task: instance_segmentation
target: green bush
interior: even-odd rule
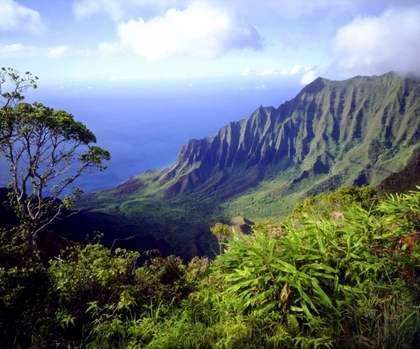
[[[45,268],[38,260],[34,260],[28,257],[26,253],[27,249],[25,238],[20,239],[19,235],[15,229],[0,229],[0,344],[0,348],[29,348],[33,342],[42,342],[42,339],[49,330],[50,317],[52,310],[49,304],[49,293],[50,285]]]
[[[218,257],[214,273],[227,282],[226,297],[234,297],[240,300],[244,307],[244,313],[253,317],[270,317],[274,314],[282,314],[278,320],[280,330],[276,336],[278,342],[287,347],[337,347],[356,348],[387,347],[402,348],[409,347],[420,331],[419,310],[419,248],[416,242],[419,234],[420,192],[413,192],[405,195],[396,196],[384,201],[374,210],[366,210],[361,205],[353,204],[343,211],[343,216],[336,220],[319,217],[317,212],[300,214],[298,226],[293,220],[279,227],[283,234],[273,234],[257,231],[251,236],[236,235],[226,246],[225,253]],[[288,331],[288,323],[295,320],[299,323],[299,330]]]
[[[289,220],[277,225],[267,222],[254,226],[254,233],[249,235],[234,234],[224,245],[224,252],[211,263],[208,259],[195,257],[187,266],[176,256],[154,258],[141,267],[137,266],[138,253],[118,250],[113,253],[101,245],[76,246],[65,251],[46,268],[37,261],[21,257],[25,249],[15,233],[3,229],[0,235],[0,312],[1,348],[224,348],[413,348],[419,348],[420,342],[420,191],[392,196],[380,202],[373,191],[344,188],[338,193],[321,199],[340,210],[340,215],[332,215],[327,206],[319,207],[319,198],[308,200],[305,210],[298,209]]]

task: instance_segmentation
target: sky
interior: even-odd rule
[[[215,81],[235,80],[239,89],[242,82],[254,80],[260,83],[266,79],[283,79],[304,85],[309,83],[319,76],[339,80],[358,75],[378,75],[391,71],[420,74],[420,0],[146,0],[0,0],[0,66],[11,67],[23,72],[28,71],[40,77],[43,84],[65,88],[76,84],[88,87],[95,83],[109,86],[137,81],[166,81],[208,79]]]
[[[75,115],[76,120],[85,123],[98,138],[98,144],[111,152],[113,158],[106,171],[96,176],[93,184],[87,181],[82,187],[92,190],[117,184],[150,168],[161,168],[173,163],[181,146],[189,139],[209,136],[229,122],[244,118],[261,105],[276,107],[295,96],[301,89],[319,76],[334,80],[342,80],[358,75],[380,75],[390,71],[420,75],[420,0],[0,0],[0,67],[11,67],[22,73],[28,71],[39,77],[38,89],[24,92],[27,102],[39,101],[56,109],[63,109]],[[7,183],[4,170],[0,160],[0,184]]]

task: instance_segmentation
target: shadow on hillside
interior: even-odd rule
[[[136,212],[136,217],[129,219],[120,213],[109,213],[87,209],[77,211],[64,211],[62,216],[51,223],[39,237],[40,247],[44,249],[45,258],[52,258],[59,253],[60,249],[70,245],[55,237],[54,233],[71,242],[85,244],[93,239],[95,232],[101,232],[104,236],[100,243],[111,249],[121,248],[140,252],[144,257],[145,251],[158,249],[163,256],[174,254],[180,256],[184,261],[188,261],[196,255],[214,257],[214,251],[218,251],[217,241],[210,231],[210,223],[190,218],[184,214],[174,217],[165,217],[165,213],[154,212],[153,219],[150,218],[150,212]],[[0,226],[7,227],[18,225],[19,221],[10,209],[3,204],[0,207]],[[0,203],[7,202],[7,188],[0,188]],[[199,207],[190,207],[196,216],[200,217],[210,213],[207,205],[204,213],[198,213]],[[141,263],[147,258],[143,257],[138,261]]]

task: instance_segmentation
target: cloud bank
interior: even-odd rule
[[[332,41],[332,54],[334,61],[332,69],[342,75],[364,75],[381,74],[390,71],[396,71],[402,73],[415,73],[420,74],[420,6],[399,9],[390,9],[375,17],[363,17],[359,16],[349,24],[339,29]]]
[[[311,66],[303,67],[297,64],[295,64],[292,68],[288,69],[278,69],[270,68],[259,71],[253,70],[248,67],[241,73],[241,76],[247,77],[253,75],[265,77],[272,76],[300,76],[300,83],[305,85],[313,81],[319,76],[316,68]]]
[[[238,22],[235,17],[220,9],[203,2],[195,2],[184,10],[168,10],[164,16],[159,16],[147,21],[141,18],[118,24],[118,33],[122,46],[133,50],[139,55],[153,60],[173,56],[186,56],[202,58],[213,58],[218,57],[233,49],[239,49],[250,48],[256,50],[262,49],[262,41],[256,27]]]
[[[78,0],[73,3],[73,13],[77,19],[84,19],[102,13],[108,16],[115,21],[121,20],[126,15],[134,8],[142,7],[143,8],[147,7],[152,8],[166,8],[175,6],[181,4],[188,3],[191,1],[185,0]]]
[[[41,21],[41,18],[38,12],[29,8],[19,5],[16,1],[12,0],[0,0],[0,31],[12,31],[25,30],[36,34],[40,32],[45,28]]]
[[[123,2],[118,0],[84,0],[73,3],[73,10],[74,14],[77,19],[83,19],[99,13],[105,13],[110,16],[114,20],[118,20],[122,17],[124,13]]]
[[[40,47],[32,45],[23,45],[19,43],[18,44],[4,45],[0,44],[0,58],[17,58],[40,57],[44,57],[57,59],[76,55],[79,56],[90,57],[94,54],[88,49],[82,49],[74,48],[68,45],[64,45],[52,47]]]

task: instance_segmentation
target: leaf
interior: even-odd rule
[[[92,312],[92,313],[96,314],[98,309],[99,309],[98,303],[97,301],[93,301],[86,303],[90,306],[86,309],[86,313]]]
[[[275,269],[282,271],[286,273],[295,274],[297,273],[297,269],[291,264],[280,259],[278,259],[273,265],[272,263],[272,268]]]

